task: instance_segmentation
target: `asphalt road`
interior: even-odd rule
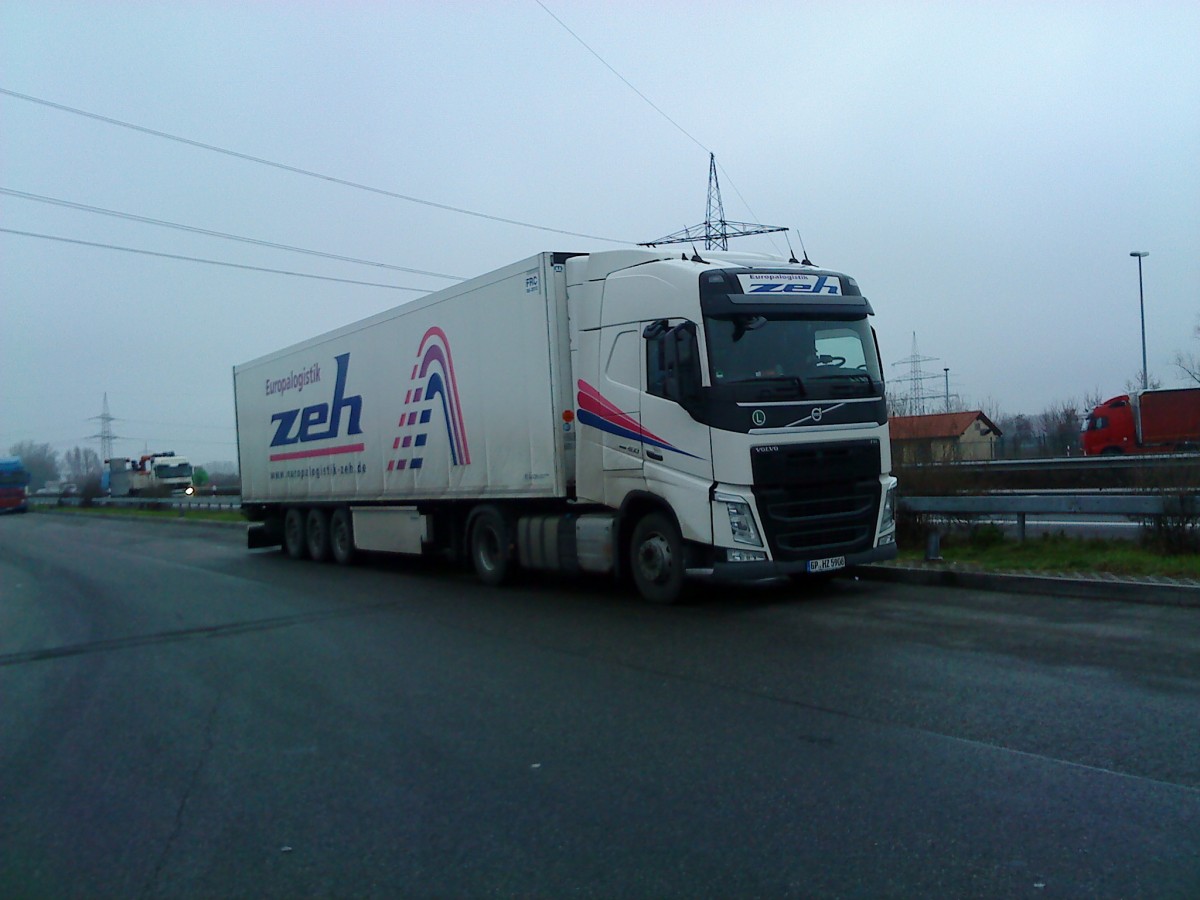
[[[1200,620],[1196,610],[842,581],[813,589],[705,590],[683,608],[650,607],[602,583],[540,580],[508,590],[487,590],[453,569],[420,563],[378,562],[348,570],[246,551],[236,529],[36,514],[0,518],[0,897],[578,896],[583,897],[1200,897]]]

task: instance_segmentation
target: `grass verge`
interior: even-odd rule
[[[33,506],[30,512],[49,512],[56,514],[87,516],[112,517],[174,521],[180,520],[246,523],[247,521],[239,510],[194,509],[185,511],[182,516],[177,508],[159,509],[139,509],[124,507],[40,507]]]
[[[941,554],[945,562],[984,570],[1038,573],[1108,573],[1126,577],[1152,576],[1200,580],[1200,554],[1165,554],[1129,541],[1069,538],[1061,534],[1030,538],[1023,542],[985,532],[978,535],[944,537],[941,546]],[[909,563],[924,562],[924,546],[900,550],[899,561]]]

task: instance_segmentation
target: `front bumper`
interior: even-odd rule
[[[714,562],[710,569],[688,569],[688,575],[710,577],[714,580],[727,583],[748,583],[783,577],[808,574],[808,560],[778,561],[729,562],[724,560]],[[894,559],[897,555],[897,545],[894,542],[854,553],[846,554],[846,569],[834,570],[833,574],[843,572],[854,566]]]

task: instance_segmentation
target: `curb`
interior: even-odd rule
[[[1026,594],[1050,595],[1078,599],[1102,600],[1165,606],[1200,608],[1200,585],[1137,580],[1105,580],[1082,577],[1012,574],[950,569],[870,564],[855,568],[855,573],[863,579],[938,587],[952,587]]]

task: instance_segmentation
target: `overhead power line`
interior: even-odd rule
[[[545,12],[606,68],[682,134],[712,157],[714,156],[713,151],[684,128],[660,107],[610,64],[540,0],[534,0]],[[744,197],[723,166],[719,166],[727,181],[754,219],[759,218]],[[769,238],[778,251],[778,245],[773,238]],[[674,238],[685,232],[676,232]]]
[[[199,425],[194,423],[182,422],[167,422],[155,420],[144,420],[123,418],[120,420],[132,424],[150,425],[185,428],[189,429],[216,430],[227,432],[233,432],[237,429],[235,425]]]
[[[0,194],[128,220],[146,224],[175,229],[198,234],[331,259],[410,273],[454,280],[465,280],[463,276],[451,275],[340,255],[282,244],[178,223],[155,219],[139,215],[101,208],[75,202],[0,187]]]
[[[689,139],[707,153],[712,153],[705,145],[692,135],[612,66],[595,50],[557,16],[540,0],[535,0],[542,9],[603,65],[643,100],[671,124]]]
[[[41,239],[169,259],[181,260],[238,269],[307,278],[326,281],[422,293],[430,293],[429,289],[394,285],[270,268],[147,250],[69,238],[0,227],[0,232]]]
[[[285,171],[364,191],[481,219],[568,236],[609,243],[631,245],[637,242],[554,228],[432,201],[301,168],[180,136],[25,94],[0,87],[0,93],[8,96],[145,134]]]

